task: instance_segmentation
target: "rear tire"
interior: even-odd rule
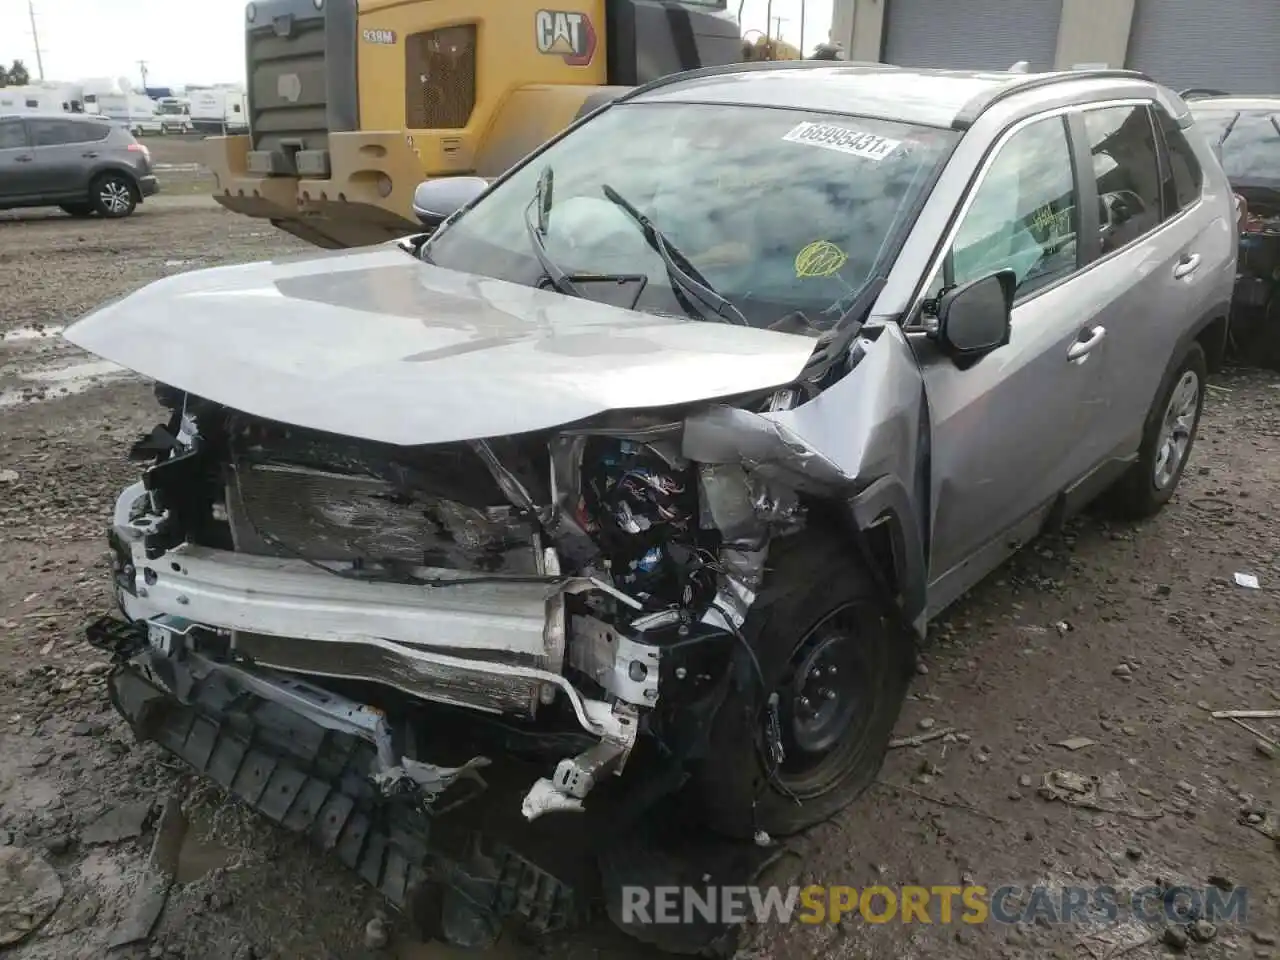
[[[914,645],[887,614],[878,586],[848,546],[830,534],[809,532],[779,541],[771,548],[766,585],[744,624],[742,636],[756,654],[764,684],[753,668],[745,681],[734,681],[712,725],[709,754],[694,773],[694,784],[711,828],[730,837],[751,838],[760,830],[777,837],[793,834],[832,817],[853,802],[873,781],[880,768],[910,680]],[[783,759],[775,764],[771,744],[782,743]],[[768,707],[773,694],[778,696],[775,708]],[[776,715],[778,736],[770,733]]]
[[[1199,343],[1192,343],[1162,385],[1147,416],[1138,460],[1116,486],[1111,499],[1115,512],[1127,519],[1143,519],[1154,515],[1170,500],[1180,480],[1193,449],[1202,410],[1207,372],[1206,355]]]
[[[84,218],[91,217],[95,212],[92,204],[88,203],[61,204],[61,209],[70,216],[78,218]]]
[[[100,176],[94,181],[90,189],[91,203],[98,214],[105,218],[116,219],[130,216],[135,210],[139,201],[139,192],[133,181],[124,174],[108,173]]]

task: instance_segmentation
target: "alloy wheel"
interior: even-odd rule
[[[103,205],[111,214],[121,215],[127,213],[132,205],[132,195],[128,185],[118,180],[108,180],[100,186],[99,195]]]
[[[1171,485],[1182,466],[1190,449],[1192,432],[1195,426],[1200,396],[1200,379],[1194,370],[1186,370],[1171,393],[1162,422],[1161,429],[1157,442],[1153,481],[1157,490],[1165,490]]]

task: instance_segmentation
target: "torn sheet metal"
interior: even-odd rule
[[[792,409],[758,414],[725,405],[712,406],[686,419],[682,455],[699,462],[713,464],[740,463],[761,478],[775,479],[802,492],[828,494],[855,484],[861,486],[883,474],[912,479],[916,474],[923,388],[919,367],[899,327],[891,324],[869,328],[858,344],[856,365],[847,374],[816,397]]]

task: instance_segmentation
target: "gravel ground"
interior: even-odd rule
[[[1225,925],[1189,951],[1199,957],[1280,958],[1280,851],[1261,815],[1280,798],[1280,758],[1267,757],[1244,728],[1209,715],[1209,708],[1280,708],[1280,517],[1280,378],[1232,371],[1214,383],[1191,467],[1173,504],[1154,522],[1132,528],[1085,517],[1064,535],[1033,544],[935,627],[901,723],[901,736],[953,733],[892,751],[878,785],[842,816],[793,844],[779,879],[836,884],[1112,885],[1126,890],[1157,882],[1203,886],[1213,877],[1249,888],[1248,922]],[[21,959],[101,957],[141,890],[157,812],[166,797],[179,796],[190,825],[178,859],[178,880],[150,943],[111,955],[244,960],[255,957],[448,957],[450,950],[411,944],[392,922],[390,946],[376,951],[364,939],[379,902],[340,867],[189,778],[151,747],[137,745],[104,701],[100,658],[81,641],[82,624],[108,609],[102,534],[114,496],[137,473],[122,454],[158,417],[147,386],[66,346],[56,332],[91,306],[179,270],[271,257],[304,249],[297,241],[194,197],[149,201],[133,219],[110,223],[36,214],[0,218],[0,641],[0,883],[26,859],[42,876],[53,917],[8,955]],[[829,926],[756,926],[743,932],[742,958],[1102,958],[1164,932],[1161,926],[871,925],[846,921]],[[501,956],[652,957],[603,925],[547,948],[504,947]],[[1045,799],[1036,788],[1056,769],[1101,778],[1105,811]],[[1171,952],[1154,939],[1123,954],[1137,960]],[[1237,586],[1235,572],[1257,575],[1261,590]],[[1073,736],[1093,741],[1075,751],[1056,745]],[[1280,721],[1255,724],[1278,740]]]

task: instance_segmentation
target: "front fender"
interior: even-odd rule
[[[889,557],[875,556],[876,560],[892,563],[894,584],[899,595],[903,617],[921,637],[925,635],[927,599],[927,569],[923,538],[909,492],[898,478],[887,476],[878,479],[848,501],[850,516],[858,534],[866,541],[883,543],[888,546]],[[879,540],[877,534],[883,534],[885,539]]]

